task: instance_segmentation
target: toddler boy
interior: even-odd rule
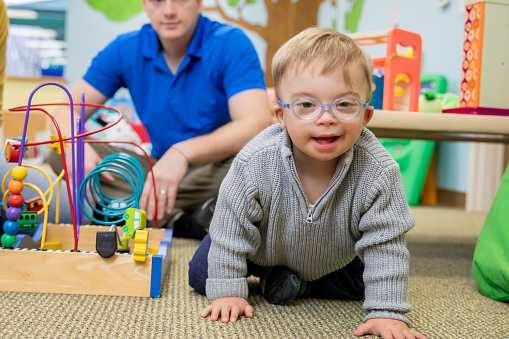
[[[298,297],[328,298],[358,300],[365,299],[364,307],[369,313],[353,334],[357,336],[371,334],[389,338],[426,338],[410,327],[404,314],[412,309],[406,298],[409,262],[409,253],[406,247],[405,234],[415,223],[405,197],[399,167],[371,132],[365,127],[373,116],[373,108],[368,105],[371,95],[372,59],[346,35],[324,28],[309,28],[291,39],[273,57],[272,71],[278,103],[273,109],[279,124],[272,125],[247,144],[237,156],[221,187],[209,234],[201,244],[190,263],[189,282],[193,288],[213,301],[201,314],[203,318],[211,314],[211,320],[235,321],[239,315],[253,316],[253,308],[247,303],[248,289],[246,277],[250,275],[260,276],[264,299],[275,304],[286,304]]]

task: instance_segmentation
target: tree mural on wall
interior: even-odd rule
[[[220,0],[209,0],[204,6],[203,11],[215,11],[219,13],[225,21],[235,24],[258,34],[267,43],[267,47],[265,59],[266,68],[266,78],[267,86],[273,86],[272,78],[270,70],[271,61],[272,57],[279,47],[292,37],[304,29],[311,26],[316,26],[318,22],[318,12],[321,5],[326,2],[330,3],[333,8],[337,5],[335,0],[227,0],[227,5],[234,8],[238,17],[233,17],[226,12],[220,4]],[[243,14],[247,7],[256,5],[258,1],[263,3],[267,11],[267,21],[265,25],[249,23],[249,18]],[[334,28],[335,22],[333,21],[330,26]]]
[[[143,9],[143,5],[141,0],[85,0],[89,5],[96,10],[103,13],[108,18],[113,21],[125,21],[129,19],[134,15],[142,11]]]

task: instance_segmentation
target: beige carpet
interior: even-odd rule
[[[0,292],[0,338],[257,338],[353,338],[352,333],[365,315],[360,302],[303,299],[291,306],[276,306],[266,303],[260,294],[256,280],[251,281],[251,302],[255,310],[255,316],[252,320],[243,318],[235,323],[224,324],[200,318],[199,313],[208,303],[206,298],[193,292],[187,284],[187,264],[199,242],[174,238],[170,270],[161,298],[142,298]],[[477,289],[471,273],[472,257],[476,241],[486,215],[467,213],[455,209],[416,207],[414,211],[418,224],[408,233],[408,245],[412,257],[408,297],[414,308],[408,315],[415,328],[431,338],[509,338],[509,304],[494,301],[481,295]]]

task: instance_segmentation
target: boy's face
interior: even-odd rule
[[[150,20],[152,26],[161,40],[176,41],[183,39],[190,39],[194,31],[197,24],[198,18],[202,8],[202,0],[143,0],[144,9]]]
[[[293,112],[289,109],[277,105],[273,108],[276,116],[280,123],[282,128],[286,128],[292,141],[294,154],[296,160],[310,161],[314,160],[327,161],[335,160],[353,146],[359,137],[363,128],[370,120],[373,114],[373,108],[369,107],[364,110],[355,118],[351,120],[339,120],[326,108],[318,118],[311,120],[302,120],[296,117]],[[341,71],[326,75],[321,75],[311,67],[295,71],[291,71],[282,78],[278,87],[279,98],[283,103],[290,104],[300,98],[306,97],[316,99],[323,103],[330,103],[339,98],[347,97],[356,99],[362,104],[366,102],[367,85],[362,79],[360,66],[356,64],[349,68],[352,80],[352,85],[348,86]]]

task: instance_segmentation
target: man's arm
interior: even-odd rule
[[[170,148],[160,159],[154,167],[154,174],[157,187],[156,192],[165,192],[165,196],[158,200],[158,220],[163,217],[164,211],[171,212],[174,207],[177,189],[188,168],[189,164],[198,165],[224,160],[237,154],[244,145],[271,123],[271,115],[266,91],[261,89],[251,89],[239,93],[231,97],[228,102],[231,117],[232,121],[211,133],[193,138],[175,144],[177,150]],[[140,201],[140,207],[146,211],[148,220],[154,219],[155,204],[151,179],[147,178]]]
[[[103,104],[109,99],[92,86],[82,79],[80,79],[70,91],[69,91],[75,104],[81,102],[81,96],[84,92],[84,100],[86,103]],[[66,137],[71,137],[71,126],[70,107],[66,105],[57,106],[57,107],[52,114],[54,117],[59,127],[61,134]],[[85,143],[85,157],[84,161],[85,167],[85,176],[89,174],[102,160],[93,149],[90,145]],[[66,157],[67,170],[70,176],[71,172],[71,162],[72,164],[71,148],[67,146],[64,150]],[[98,109],[96,107],[85,106],[85,121]],[[80,106],[74,106],[74,117],[75,121],[80,115]],[[108,173],[101,174],[108,180],[113,180],[113,177]],[[57,134],[55,127],[51,123],[51,130],[53,134]],[[69,98],[66,94],[62,102],[69,103]],[[74,134],[77,134],[76,124],[74,124]]]
[[[69,92],[70,92],[74,103],[80,103],[81,99],[81,94],[84,93],[84,99],[86,103],[99,104],[103,104],[109,99],[93,87],[84,80],[80,79]],[[69,138],[70,135],[71,128],[70,113],[70,107],[63,105],[58,107],[54,110],[53,114],[58,124],[62,134]],[[87,120],[98,108],[93,107],[85,107],[85,119]],[[75,106],[74,111],[74,116],[75,120],[79,116],[80,106]],[[62,102],[69,103],[69,99],[66,94]],[[54,126],[51,126],[53,134],[56,132]]]
[[[191,164],[203,164],[223,160],[228,158],[237,154],[244,145],[255,136],[271,124],[271,113],[268,101],[268,96],[265,90],[259,89],[251,89],[239,93],[231,97],[228,102],[231,119],[232,121],[213,132],[209,134],[197,137],[181,142],[176,145],[188,158]]]

